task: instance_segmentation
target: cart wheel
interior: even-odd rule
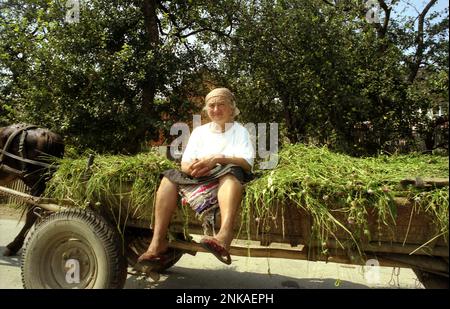
[[[137,260],[140,255],[146,251],[150,243],[151,238],[148,237],[148,229],[140,232],[135,232],[133,236],[129,238],[128,248],[127,252],[127,256],[128,264],[135,269],[144,273],[147,271],[140,268],[140,264],[137,264]],[[150,270],[154,272],[160,273],[176,264],[180,259],[185,252],[177,249],[169,248],[167,254],[172,257],[163,263],[155,263],[155,266]],[[181,235],[175,235],[180,239],[184,239],[184,237],[181,233]]]
[[[126,260],[122,252],[122,242],[119,238],[117,232],[100,216],[90,211],[78,209],[71,209],[58,212],[51,215],[39,224],[28,240],[22,254],[22,262],[21,267],[23,284],[25,288],[123,288],[127,274],[127,267]]]
[[[420,269],[414,268],[413,270],[419,280],[424,286],[427,289],[448,289],[449,287],[449,278],[445,276],[425,271]]]

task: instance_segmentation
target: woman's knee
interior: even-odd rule
[[[158,195],[173,194],[177,194],[177,185],[164,176],[163,179],[162,179],[157,193]]]
[[[227,174],[219,178],[219,187],[226,186],[231,186],[233,189],[238,190],[239,190],[241,193],[243,189],[243,185],[241,183],[234,175],[230,174]]]

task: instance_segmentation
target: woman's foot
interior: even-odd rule
[[[231,258],[228,250],[225,246],[220,243],[220,241],[213,237],[205,237],[200,241],[200,245],[209,252],[211,253],[222,262],[228,265],[232,264],[231,263]]]
[[[222,233],[219,231],[213,238],[223,247],[228,251],[229,251],[231,244],[233,235],[230,233]],[[228,235],[229,234],[231,235]]]
[[[154,261],[161,261],[165,259],[165,257],[164,253],[166,253],[168,249],[168,242],[166,241],[159,243],[153,242],[152,240],[152,242],[146,252],[145,252],[138,258],[137,262],[149,261],[153,262]]]

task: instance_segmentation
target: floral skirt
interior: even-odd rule
[[[198,178],[194,178],[176,169],[171,169],[163,172],[162,175],[178,186],[178,191],[181,196],[182,205],[185,206],[189,205],[196,213],[197,217],[205,222],[214,222],[214,219],[219,208],[218,201],[218,196],[219,178],[227,174],[230,174],[234,176],[242,183],[248,182],[252,178],[251,174],[244,171],[241,167],[231,164],[226,165],[218,165],[206,176]]]

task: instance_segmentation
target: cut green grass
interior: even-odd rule
[[[320,253],[327,253],[326,240],[333,239],[344,248],[343,242],[351,241],[357,249],[362,240],[372,238],[368,221],[368,213],[376,213],[378,228],[390,226],[397,216],[397,207],[394,201],[394,197],[403,197],[414,202],[413,207],[415,213],[424,213],[431,217],[436,228],[435,235],[442,235],[448,243],[449,214],[448,209],[448,187],[440,188],[418,188],[411,186],[399,186],[400,181],[406,178],[449,178],[448,157],[413,154],[408,155],[356,158],[341,154],[334,153],[325,148],[297,144],[285,146],[279,153],[280,162],[276,169],[261,171],[261,176],[247,184],[241,210],[242,218],[241,229],[250,234],[250,226],[254,219],[264,225],[280,213],[274,213],[274,205],[280,202],[288,207],[297,207],[306,211],[312,217],[311,242],[322,244]],[[105,205],[115,209],[113,219],[118,225],[130,219],[144,219],[148,221],[153,218],[153,204],[162,171],[171,168],[177,168],[176,164],[162,157],[155,151],[134,156],[100,155],[96,157],[88,176],[85,172],[87,158],[61,160],[59,168],[49,183],[46,192],[47,197],[73,200],[78,207]],[[338,231],[344,231],[347,236],[342,240]],[[271,232],[269,226],[262,226],[262,230]],[[288,223],[283,221],[283,226]]]

